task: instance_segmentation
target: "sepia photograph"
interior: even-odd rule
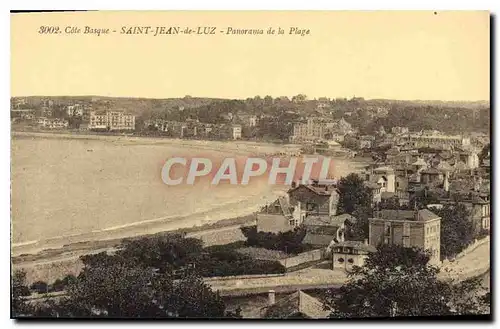
[[[489,11],[104,11],[10,11],[10,315],[16,321],[40,319],[218,319],[341,320],[414,319],[491,321],[491,173],[490,36],[493,18]]]

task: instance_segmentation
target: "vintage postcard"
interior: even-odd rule
[[[15,319],[37,318],[284,319],[462,318],[491,319],[490,302],[490,167],[490,14],[486,11],[93,11],[85,12],[11,12],[11,317]]]

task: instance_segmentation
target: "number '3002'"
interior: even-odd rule
[[[41,34],[52,34],[59,33],[59,27],[55,26],[40,26],[38,33]]]

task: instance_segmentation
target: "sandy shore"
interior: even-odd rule
[[[11,133],[12,137],[21,138],[44,138],[67,139],[92,140],[99,140],[123,144],[142,145],[140,144],[155,145],[164,145],[186,147],[203,150],[226,151],[237,154],[268,155],[284,151],[295,152],[300,149],[300,145],[294,144],[275,144],[262,142],[242,141],[222,141],[200,140],[194,140],[173,138],[141,136],[123,135],[114,135],[94,134],[87,132],[37,132],[13,131]]]
[[[200,238],[207,244],[225,244],[240,239],[239,226],[252,224],[255,219],[254,213],[263,205],[253,201],[251,206],[236,211],[224,206],[209,213],[202,213],[185,216],[179,225],[175,224],[175,218],[166,220],[162,218],[155,222],[148,222],[141,226],[128,227],[115,231],[92,232],[82,236],[74,237],[70,236],[56,241],[41,241],[37,244],[16,245],[11,248],[13,268],[24,268],[27,272],[29,281],[42,280],[50,282],[69,273],[77,274],[81,268],[79,256],[113,249],[125,238],[134,238],[156,234],[164,234],[168,232],[183,232]],[[164,145],[196,150],[210,150],[234,154],[255,155],[264,155],[275,154],[280,152],[297,150],[300,146],[292,144],[277,144],[243,141],[208,141],[122,135],[104,135],[87,133],[57,132],[30,132],[12,131],[12,138],[100,140],[121,145]],[[276,195],[269,195],[268,201]]]
[[[52,249],[47,249],[35,254],[31,254],[12,257],[12,266],[13,270],[22,269],[27,273],[27,281],[32,282],[40,280],[50,283],[56,279],[61,278],[68,274],[72,274],[76,275],[82,270],[82,264],[79,260],[80,256],[113,251],[119,246],[123,239],[109,239],[111,240],[89,241],[67,245],[62,248]],[[250,214],[250,215],[227,219],[192,227],[166,231],[154,234],[149,234],[132,237],[129,239],[136,239],[151,236],[163,236],[168,234],[177,233],[184,234],[188,237],[198,238],[203,241],[205,246],[228,243],[240,240],[244,238],[240,230],[240,226],[253,225],[256,223],[256,214]]]

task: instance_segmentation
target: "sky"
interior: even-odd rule
[[[198,97],[241,98],[270,95],[274,97],[306,94],[309,98],[326,97],[355,97],[415,100],[490,100],[490,58],[489,13],[485,11],[467,12],[400,11],[383,12],[133,12],[106,12],[11,14],[11,96],[61,96],[93,95],[123,97],[171,98],[189,95]],[[121,28],[135,26],[178,26],[182,28],[217,27],[217,35],[121,35]],[[86,26],[118,31],[108,35],[70,34],[64,32],[68,26],[84,30]],[[264,35],[225,35],[228,26],[234,29],[263,29]],[[58,26],[62,34],[39,34],[40,26]],[[288,34],[291,27],[309,30],[309,35]],[[285,30],[283,35],[265,35],[268,27]]]

